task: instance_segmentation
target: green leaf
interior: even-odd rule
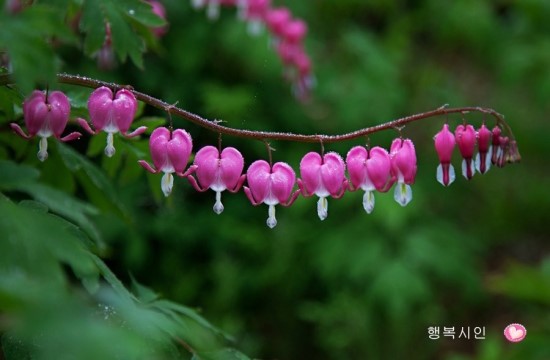
[[[0,86],[0,123],[11,121],[15,120],[15,115],[14,104],[21,104],[24,100],[20,93],[11,88],[7,86]]]
[[[142,54],[145,50],[144,41],[139,37],[138,37],[126,19],[128,9],[121,6],[119,2],[115,2],[104,0],[97,0],[102,3],[102,7],[106,18],[111,27],[112,44],[115,51],[122,62],[124,63],[128,55],[137,67],[143,68],[143,63]]]
[[[250,360],[249,357],[234,349],[228,348],[212,351],[195,352],[197,353],[193,357],[202,360]]]
[[[215,334],[229,341],[235,341],[230,335],[226,333],[214,326],[194,310],[186,306],[166,300],[162,299],[155,302],[155,306],[161,310],[169,310],[189,318],[193,320],[200,325],[206,329],[210,330]]]
[[[160,297],[156,294],[154,291],[147,287],[141,284],[130,274],[132,290],[133,292],[141,302],[146,304],[152,302]]]
[[[0,31],[0,48],[5,48],[9,54],[13,68],[14,78],[24,93],[30,92],[37,83],[55,83],[55,77],[58,66],[57,60],[51,44],[52,37],[68,43],[73,43],[77,40],[65,24],[62,13],[57,12],[54,8],[40,5],[34,5],[17,16],[6,16],[0,13],[0,23],[2,23],[2,31]]]
[[[104,45],[106,34],[106,26],[103,14],[100,7],[100,1],[92,0],[85,0],[82,8],[82,12],[80,24],[80,28],[86,35],[84,42],[84,50],[87,55],[91,56],[99,50]]]
[[[36,182],[40,175],[40,172],[35,168],[30,166],[17,164],[15,162],[4,160],[0,160],[0,189],[5,190],[11,190],[16,189],[23,184]]]
[[[119,215],[128,218],[128,211],[124,205],[112,183],[98,167],[85,157],[68,146],[58,142],[58,150],[65,164],[71,171],[75,173],[78,178],[83,185],[88,185],[100,191],[93,194],[100,196],[102,199],[94,198],[101,203],[106,203],[118,211]],[[85,188],[91,198],[90,194],[91,188]]]
[[[130,18],[148,27],[159,27],[165,25],[166,21],[158,16],[152,12],[152,7],[149,3],[140,1],[130,0],[119,0],[117,3],[125,14]]]
[[[130,292],[126,288],[123,284],[110,269],[103,261],[103,260],[96,256],[92,254],[91,257],[104,279],[109,283],[116,293],[120,296],[126,301],[132,301],[137,300],[135,296]]]
[[[21,267],[22,271],[31,271],[36,276],[49,278],[56,273],[57,282],[62,281],[62,269],[56,262],[62,262],[70,265],[77,276],[93,276],[99,273],[91,258],[91,254],[80,240],[72,229],[72,225],[64,220],[40,209],[16,205],[4,197],[0,197],[0,232],[5,236],[0,246],[0,258],[2,266],[0,271],[4,271],[12,266]]]

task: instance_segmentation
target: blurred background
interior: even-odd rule
[[[251,357],[265,359],[477,359],[550,359],[550,208],[548,156],[550,152],[550,2],[543,0],[367,1],[361,0],[274,1],[307,22],[309,31],[304,44],[311,59],[316,82],[308,102],[298,102],[282,76],[284,69],[270,43],[269,33],[250,37],[245,24],[236,19],[235,9],[223,8],[219,20],[209,21],[203,11],[194,11],[187,1],[165,0],[169,29],[156,52],[146,53],[144,71],[125,63],[110,71],[100,71],[93,60],[81,57],[74,49],[63,50],[64,70],[127,85],[210,119],[221,119],[229,127],[256,130],[334,134],[346,132],[442,106],[485,106],[503,113],[514,131],[523,162],[492,170],[467,182],[459,173],[461,158],[455,153],[456,182],[446,189],[434,178],[438,162],[432,138],[446,120],[443,116],[407,126],[402,133],[416,143],[418,172],[411,203],[403,209],[393,199],[393,193],[377,194],[375,211],[367,216],[362,207],[362,192],[348,193],[340,200],[329,199],[329,217],[321,223],[316,215],[316,198],[299,198],[291,208],[277,208],[278,227],[266,228],[267,206],[252,207],[242,192],[223,195],[225,210],[220,216],[213,213],[214,192],[198,193],[185,181],[177,178],[172,195],[166,200],[160,193],[160,175],[148,175],[134,163],[138,159],[121,148],[119,160],[108,159],[86,139],[76,146],[102,167],[114,183],[129,216],[121,217],[98,194],[86,193],[86,198],[102,210],[93,218],[107,245],[106,262],[123,281],[130,282],[130,275],[166,298],[200,309],[203,316],[236,338],[236,347]],[[297,170],[301,158],[307,151],[321,151],[318,145],[272,141],[273,161],[286,161]],[[262,142],[223,136],[223,145],[237,147],[245,157],[246,165],[268,156]],[[174,127],[185,128],[193,137],[195,151],[205,145],[217,145],[217,135],[175,117]],[[48,163],[39,164],[45,183],[79,195],[79,187],[58,180],[54,153]],[[471,328],[471,339],[428,338],[428,327],[440,327]],[[522,323],[529,333],[521,343],[509,343],[502,334],[509,323]],[[370,136],[370,144],[388,148],[397,131],[387,131]],[[336,151],[344,156],[351,147],[365,143],[361,140],[325,145],[325,151]],[[467,114],[466,121],[478,127],[484,119],[481,114]],[[147,141],[133,143],[149,161]],[[484,327],[486,339],[474,339],[473,327]],[[165,117],[163,113],[146,106],[144,116]],[[448,115],[452,128],[462,122],[462,116]]]

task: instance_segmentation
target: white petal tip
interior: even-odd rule
[[[39,151],[37,154],[37,158],[42,162],[44,162],[48,157],[48,153],[46,152]]]
[[[213,211],[217,214],[219,215],[223,212],[224,208],[224,207],[221,201],[221,192],[216,192],[216,201],[213,207]]]
[[[328,214],[328,201],[326,197],[320,197],[317,203],[317,209],[318,215],[321,221],[325,220],[327,218]]]
[[[365,191],[365,193],[363,197],[363,206],[367,214],[371,214],[374,209],[375,203],[374,193],[371,191]]]
[[[268,212],[269,215],[267,220],[266,223],[268,227],[272,229],[277,225],[277,221],[275,215],[275,206],[273,205],[269,205]]]
[[[411,186],[403,183],[400,183],[395,187],[394,196],[395,201],[399,203],[403,207],[407,205],[412,199],[412,191]]]
[[[47,137],[41,137],[40,141],[39,142],[39,150],[37,154],[37,158],[42,162],[43,162],[48,158],[48,154],[47,149],[48,148]]]
[[[260,35],[263,29],[263,27],[261,21],[257,20],[250,20],[248,23],[247,29],[250,35],[255,36],[256,36]]]
[[[173,181],[174,179],[172,173],[165,173],[162,178],[161,181],[161,187],[163,194],[167,197],[171,194],[173,187]]]
[[[108,133],[107,136],[107,145],[104,150],[105,155],[108,157],[112,157],[115,153],[116,151],[114,145],[113,133]]]

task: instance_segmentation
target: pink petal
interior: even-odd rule
[[[46,102],[46,98],[45,94],[41,91],[36,90],[24,101],[23,108],[23,113],[26,127],[30,137],[34,136],[41,130],[47,119],[48,113],[48,108]]]
[[[365,180],[367,175],[366,168],[366,161],[368,156],[368,152],[366,148],[362,146],[354,146],[348,153],[346,159],[346,163],[351,182],[354,188],[356,189],[361,187]]]
[[[166,149],[166,146],[170,138],[170,132],[167,128],[163,127],[159,127],[154,130],[150,137],[149,143],[150,151],[152,159],[154,165],[158,171],[162,170],[164,168],[168,161]]]
[[[319,153],[313,152],[308,152],[302,159],[300,163],[300,174],[302,183],[307,194],[304,194],[304,196],[315,193],[321,184],[320,171],[322,163],[322,159]]]
[[[441,163],[444,164],[448,164],[451,162],[452,154],[454,150],[455,146],[455,137],[451,131],[450,133],[448,124],[444,124],[442,129],[434,138],[435,148]]]
[[[198,151],[195,156],[194,164],[197,165],[196,175],[199,182],[203,188],[209,188],[216,179],[219,169],[219,152],[217,148],[213,146],[205,146]]]
[[[296,180],[296,176],[294,170],[286,163],[280,162],[276,162],[273,166],[271,178],[271,191],[273,195],[278,201],[280,203],[285,203],[291,195]]]
[[[487,153],[491,144],[492,137],[492,133],[485,125],[484,123],[480,128],[477,133],[478,139],[478,149],[480,153]]]
[[[259,203],[263,202],[269,194],[271,182],[271,169],[270,164],[263,160],[257,160],[250,165],[247,171],[247,182],[249,186],[252,197]]]
[[[305,36],[307,32],[307,26],[304,21],[299,19],[295,19],[297,20],[292,20],[286,24],[283,35],[285,40],[289,42],[296,43],[300,42]]]
[[[10,126],[15,133],[19,136],[27,140],[31,138],[31,136],[27,135],[21,127],[16,123],[10,123]]]
[[[116,94],[115,99],[113,102],[114,116],[114,120],[120,132],[125,133],[129,130],[130,126],[133,121],[135,114],[137,110],[137,101],[133,93],[125,89],[120,89]]]
[[[88,103],[88,108],[90,115],[90,119],[94,127],[97,131],[101,130],[111,123],[113,114],[112,113],[113,94],[110,88],[104,87],[100,87],[93,91],[89,98]]]
[[[187,165],[192,149],[192,138],[186,131],[181,129],[178,129],[172,132],[172,140],[169,141],[166,146],[167,155],[169,160],[177,173],[182,173]]]
[[[242,154],[236,149],[232,147],[227,147],[222,151],[220,165],[221,176],[221,180],[225,185],[227,189],[232,189],[236,187],[242,174],[244,166],[244,160]]]
[[[48,104],[50,105],[49,118],[49,126],[53,134],[57,138],[59,138],[63,132],[68,122],[71,108],[70,103],[66,95],[59,91],[52,91],[48,96]]]
[[[291,19],[291,15],[290,11],[286,8],[278,8],[267,11],[269,12],[266,15],[266,22],[269,28],[274,34],[278,36],[282,36],[286,25]]]
[[[474,153],[476,142],[476,134],[475,130],[472,125],[458,125],[455,131],[456,141],[461,154],[464,159],[471,159]]]
[[[369,152],[369,158],[366,162],[367,176],[378,191],[383,191],[385,188],[390,178],[391,164],[390,156],[386,150],[380,147],[373,147]]]
[[[396,174],[398,182],[413,185],[417,169],[417,161],[414,146],[411,140],[398,138],[393,141],[391,147],[391,161],[392,171]]]
[[[320,169],[321,178],[323,187],[333,196],[337,196],[341,191],[345,177],[345,165],[343,160],[341,156],[334,152],[328,152],[324,157],[324,162]]]

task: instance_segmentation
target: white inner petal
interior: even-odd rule
[[[221,201],[221,193],[220,191],[216,191],[216,201],[213,207],[214,212],[219,215],[220,214],[223,212],[224,208],[224,207]]]
[[[275,205],[269,205],[268,210],[268,218],[266,222],[267,226],[271,228],[273,228],[277,225],[277,221],[275,215]]]
[[[410,186],[406,184],[402,183],[398,183],[394,191],[394,199],[402,206],[406,206],[412,199],[412,190]]]
[[[37,154],[38,159],[42,162],[46,160],[48,158],[48,154],[47,149],[48,148],[47,137],[41,137],[40,141],[39,142],[39,150]]]
[[[327,218],[328,214],[328,201],[326,197],[320,197],[317,203],[317,209],[320,220],[323,220]]]
[[[173,186],[173,181],[174,179],[172,173],[164,173],[164,174],[161,180],[161,188],[166,198],[167,197],[169,196],[172,190]]]
[[[363,198],[363,206],[365,210],[368,214],[372,213],[373,210],[375,205],[375,201],[374,192],[372,191],[365,191]]]
[[[107,134],[107,144],[104,151],[106,156],[108,157],[112,157],[115,153],[116,151],[114,147],[114,141],[113,134],[114,133],[110,132],[108,133]]]

